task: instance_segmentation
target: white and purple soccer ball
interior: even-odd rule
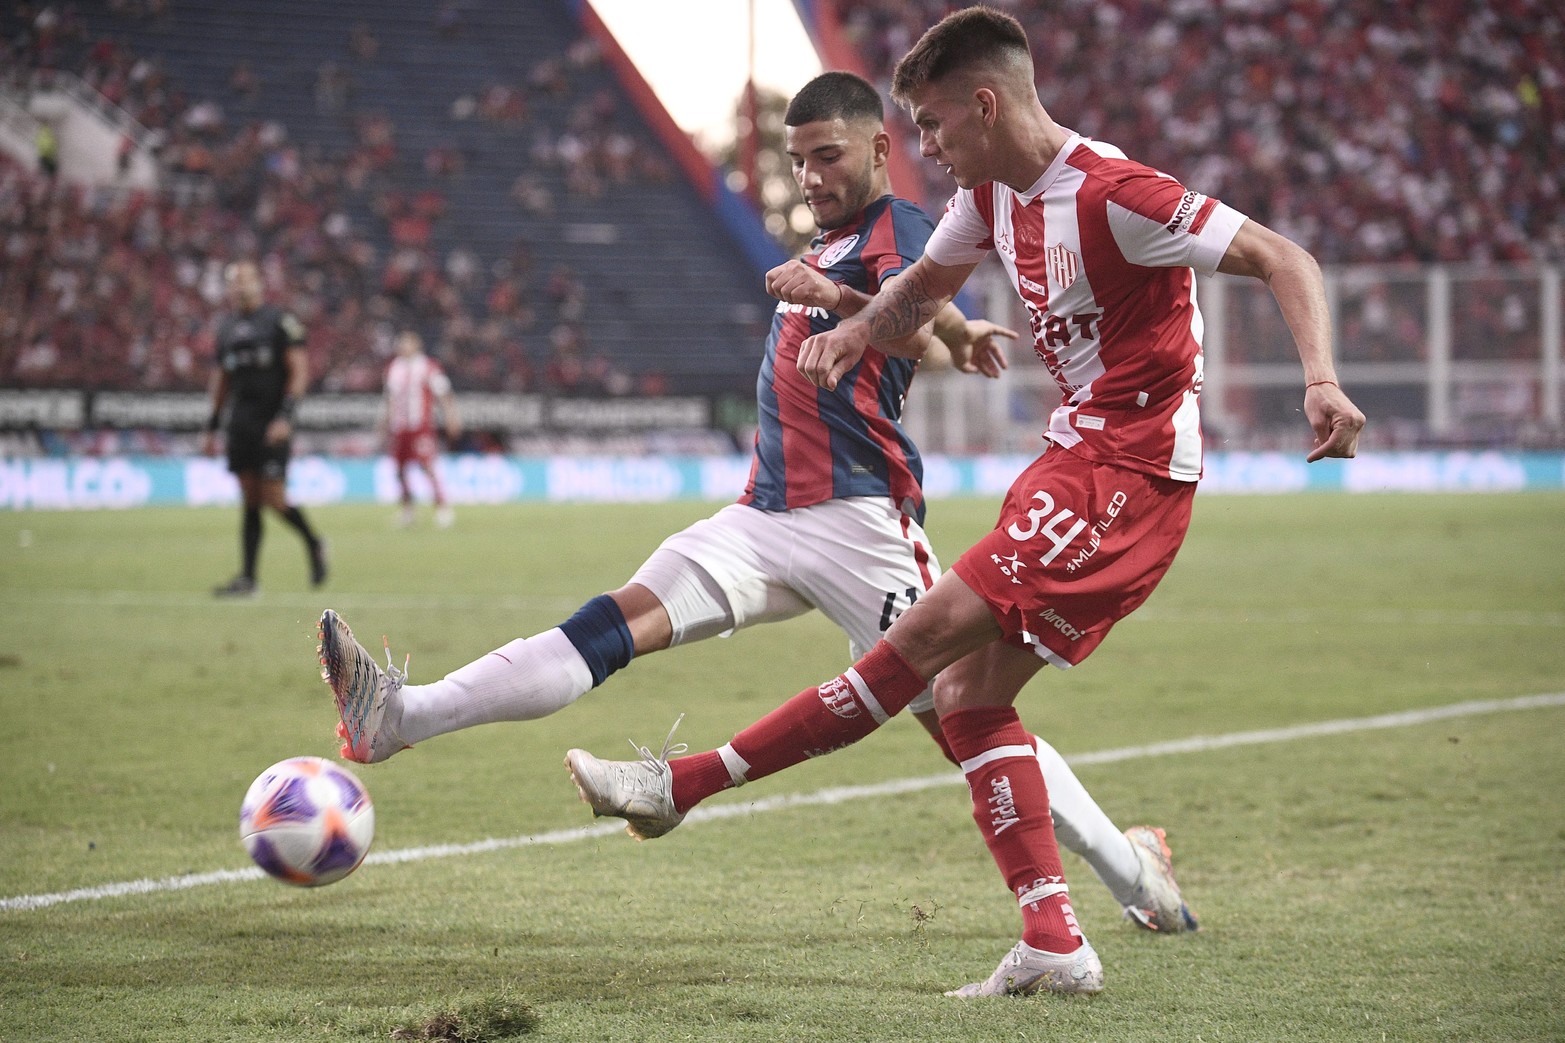
[[[267,768],[250,786],[241,805],[240,838],[253,861],[270,876],[292,885],[310,887],[330,884],[348,875],[364,860],[373,839],[375,814],[367,790],[354,774],[326,759],[306,756],[287,759]]]

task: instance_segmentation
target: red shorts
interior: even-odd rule
[[[996,528],[956,560],[952,570],[987,603],[1010,643],[1031,650],[1062,669],[1080,663],[1098,646],[1114,624],[1145,602],[1168,569],[1186,535],[1196,483],[1156,477],[1093,461],[1053,445],[1018,477],[1007,493]]]
[[[433,461],[438,452],[438,441],[433,431],[425,429],[423,430],[400,431],[392,434],[391,443],[391,454],[395,463],[400,467],[412,461],[428,465]]]

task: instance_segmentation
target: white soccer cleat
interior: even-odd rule
[[[1004,957],[995,971],[987,980],[966,985],[958,989],[946,992],[946,996],[965,998],[1010,995],[1029,995],[1041,991],[1066,994],[1095,994],[1104,988],[1104,974],[1101,961],[1090,943],[1083,940],[1082,945],[1071,953],[1061,954],[1038,950],[1021,941]]]
[[[400,670],[391,664],[389,645],[386,650],[387,667],[383,670],[356,640],[346,622],[333,610],[328,609],[321,616],[318,629],[321,676],[332,690],[339,717],[337,733],[344,742],[339,753],[345,758],[362,764],[379,762],[408,747],[387,719],[388,708],[395,709],[392,719],[400,719],[400,690],[406,678],[405,668]]]
[[[610,816],[625,818],[627,833],[639,841],[659,837],[677,827],[686,815],[676,810],[672,794],[672,772],[668,762],[669,753],[682,754],[689,748],[684,744],[669,746],[673,733],[682,719],[682,714],[672,727],[660,754],[655,755],[647,748],[630,742],[642,759],[628,762],[602,760],[580,749],[571,749],[566,753],[565,763],[580,795],[598,817]]]
[[[1135,900],[1125,906],[1125,916],[1143,929],[1160,933],[1176,933],[1198,930],[1198,922],[1183,899],[1172,870],[1170,849],[1163,829],[1147,826],[1134,826],[1124,831],[1141,864],[1141,874],[1137,881]]]
[[[454,509],[448,505],[442,505],[436,509],[434,516],[436,526],[440,529],[447,529],[451,528],[455,520]]]

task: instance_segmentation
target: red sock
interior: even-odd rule
[[[961,762],[971,790],[975,819],[996,863],[1020,905],[1023,919],[1023,941],[1036,948],[1056,952],[1073,952],[1083,941],[1068,899],[1062,865],[1050,815],[1047,792],[1032,739],[1012,707],[967,709],[946,715],[940,720],[951,749]]]
[[[688,811],[706,797],[735,785],[727,768],[717,751],[709,751],[669,761],[672,774],[672,796],[676,811],[682,814]]]
[[[955,765],[960,766],[960,761],[953,752],[948,741],[942,732],[932,733],[933,739],[946,759]]]
[[[744,781],[753,781],[858,741],[901,710],[927,687],[927,680],[918,676],[893,646],[882,640],[849,670],[822,685],[806,689],[735,736],[729,745]],[[716,752],[670,761],[675,808],[684,812],[712,794],[733,785],[732,777]]]

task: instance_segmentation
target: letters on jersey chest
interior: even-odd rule
[[[223,368],[228,371],[246,368],[268,368],[274,364],[274,348],[268,335],[270,331],[249,318],[237,318],[225,330],[220,352]]]
[[[1035,352],[1058,381],[1072,393],[1102,374],[1098,356],[1102,314],[1083,264],[1075,195],[1069,177],[1061,177],[1042,195],[1026,203],[1010,193],[998,193],[994,203],[994,240],[996,249],[1028,313]]]

